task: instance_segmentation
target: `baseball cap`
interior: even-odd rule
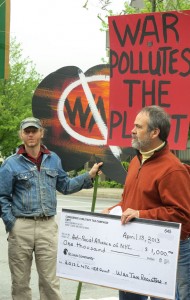
[[[26,129],[27,127],[31,127],[42,128],[42,125],[40,120],[36,118],[32,117],[29,117],[21,121],[20,125],[20,129]]]

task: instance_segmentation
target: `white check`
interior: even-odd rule
[[[121,225],[120,216],[107,215],[63,209],[61,215],[59,234],[57,265],[57,276],[65,278],[128,291],[139,294],[150,295],[156,297],[171,299],[175,299],[175,293],[176,275],[179,246],[181,226],[179,223],[174,223],[141,219],[136,219],[125,225]]]

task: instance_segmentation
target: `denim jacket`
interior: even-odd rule
[[[6,159],[0,169],[0,202],[2,213],[2,218],[6,227],[6,231],[10,231],[14,225],[17,216],[39,216],[41,215],[52,216],[56,214],[57,199],[56,198],[56,190],[63,194],[69,194],[74,193],[84,188],[91,188],[93,185],[88,172],[70,179],[66,172],[62,169],[61,160],[54,152],[50,152],[50,154],[43,154],[40,172],[34,163],[21,154],[15,154]]]

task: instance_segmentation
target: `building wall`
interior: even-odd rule
[[[138,10],[143,8],[144,6],[144,1],[142,0],[131,0],[130,5],[138,11]]]

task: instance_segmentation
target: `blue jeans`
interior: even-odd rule
[[[178,263],[177,279],[176,296],[176,300],[185,300],[190,299],[190,238],[180,242],[180,247]]]
[[[148,296],[138,295],[139,294],[134,294],[127,292],[119,291],[119,300],[147,300],[148,298]],[[154,298],[152,297],[149,299],[154,300],[160,300],[160,298]]]
[[[176,289],[176,293],[175,300],[190,300],[190,238],[183,241],[180,241],[180,247],[178,263],[177,278]],[[119,291],[119,300],[147,300],[149,296],[137,295],[139,294],[134,294],[127,292]],[[149,299],[154,300],[158,300],[161,298],[156,298],[152,297]]]
[[[127,292],[119,291],[119,300],[130,300],[128,299],[133,300],[147,300],[148,298],[147,296],[137,295],[139,294],[134,294]]]

